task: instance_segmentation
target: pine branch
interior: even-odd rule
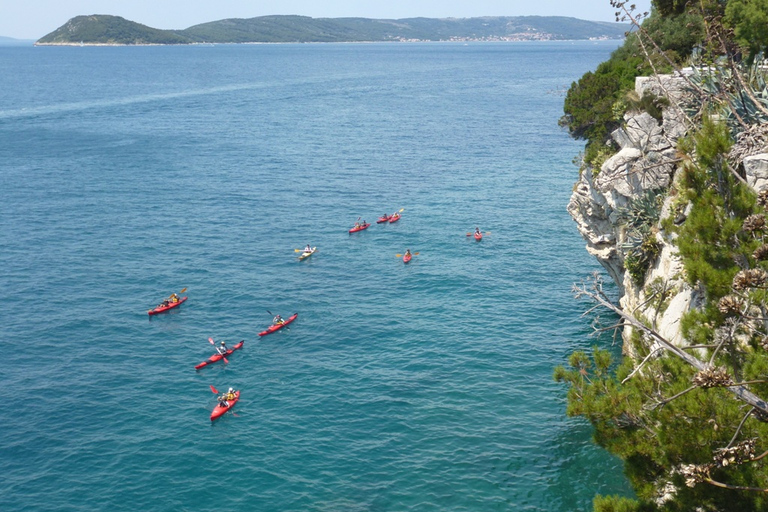
[[[603,306],[609,309],[624,319],[626,323],[643,332],[669,352],[681,359],[688,364],[700,371],[708,369],[708,365],[683,350],[667,340],[657,332],[628,314],[610,302],[602,290],[600,274],[595,273],[593,279],[592,290],[587,290],[586,285],[578,288],[578,296],[587,295]],[[726,388],[740,400],[768,415],[768,402],[751,392],[740,383]]]

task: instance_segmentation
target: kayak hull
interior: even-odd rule
[[[377,224],[389,222],[389,221],[391,217],[389,216],[383,216],[385,217],[380,217],[376,222]]]
[[[389,223],[393,223],[398,221],[399,220],[401,216],[399,215],[394,215],[390,217],[389,222]]]
[[[411,260],[412,259],[412,255],[410,254],[406,255],[404,255],[403,260],[404,264],[408,264]]]
[[[211,421],[213,421],[223,415],[235,405],[239,399],[240,395],[240,391],[239,390],[234,393],[236,397],[232,400],[229,400],[226,406],[221,403],[221,402],[217,404],[212,412],[210,417]]]
[[[257,334],[260,336],[264,336],[270,334],[279,330],[285,327],[294,321],[297,317],[299,313],[295,313],[287,319],[281,324],[273,325],[268,328],[264,331]]]
[[[367,229],[370,225],[370,223],[366,223],[358,227],[354,227],[351,229],[349,231],[350,234],[353,233],[361,231]]]
[[[313,247],[311,252],[303,252],[299,257],[299,259],[300,261],[312,256],[317,249],[316,247]]]
[[[167,306],[159,305],[153,309],[149,310],[148,313],[150,316],[170,310],[175,308],[179,306],[186,301],[188,297],[184,296],[177,302],[168,304]]]
[[[223,355],[217,353],[213,355],[207,360],[195,366],[195,369],[200,369],[208,365],[216,362],[222,360],[226,356],[230,356],[235,350],[241,349],[244,343],[244,339],[242,341],[235,345],[231,348],[226,351],[225,356],[221,356]]]
[[[483,235],[479,233],[475,233],[474,235],[474,239],[477,241],[481,241],[483,237]]]

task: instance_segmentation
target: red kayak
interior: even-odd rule
[[[389,218],[389,223],[393,223],[398,221],[399,220],[401,216],[399,214],[395,214]]]
[[[240,395],[240,390],[234,392],[235,398],[227,401],[227,405],[224,405],[224,402],[219,402],[215,407],[212,412],[210,417],[211,421],[212,421],[223,415],[235,405],[239,399]]]
[[[257,334],[260,336],[264,336],[272,333],[281,329],[285,327],[294,321],[297,317],[299,313],[295,313],[287,319],[283,323],[272,325],[264,331]]]
[[[481,233],[475,232],[474,235],[475,240],[478,241],[482,240],[483,236]]]
[[[361,231],[367,229],[370,225],[370,223],[366,223],[352,228],[349,230],[349,233],[352,233]]]
[[[204,367],[208,365],[223,359],[224,358],[221,354],[217,353],[212,355],[209,359],[195,366],[195,369],[199,369]],[[225,352],[225,356],[229,356],[236,350],[241,349],[244,343],[244,340],[229,349]]]
[[[187,296],[183,296],[185,297],[180,298],[178,302],[170,302],[166,304],[164,303],[159,305],[153,309],[149,310],[148,313],[149,315],[153,315],[164,312],[179,306],[187,300]]]
[[[412,258],[412,254],[405,254],[403,257],[403,262],[406,264],[410,262]]]
[[[382,216],[384,217],[380,217],[376,222],[377,224],[389,222],[391,218],[390,216]]]

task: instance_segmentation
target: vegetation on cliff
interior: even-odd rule
[[[681,319],[685,347],[675,346],[657,332],[653,321],[633,311],[620,311],[603,293],[599,277],[577,288],[578,295],[588,297],[619,314],[621,326],[632,327],[628,345],[635,357],[615,363],[608,352],[595,348],[591,354],[576,352],[554,373],[557,380],[568,384],[568,414],[586,417],[594,426],[596,442],[624,460],[626,473],[638,497],[597,496],[593,508],[600,512],[765,510],[768,506],[768,328],[768,189],[757,193],[745,184],[743,156],[768,151],[768,80],[761,64],[768,40],[768,0],[654,0],[654,13],[646,19],[624,1],[612,0],[619,18],[630,17],[638,30],[608,61],[573,85],[566,98],[564,123],[575,137],[587,140],[585,169],[598,164],[611,132],[621,125],[624,112],[642,103],[626,95],[633,88],[633,73],[650,75],[691,65],[693,69],[686,77],[687,101],[666,107],[683,113],[690,129],[677,145],[678,176],[668,193],[671,207],[667,218],[653,217],[655,192],[624,213],[627,229],[661,229],[682,260],[688,285],[699,290],[706,301]],[[633,278],[646,287],[644,295],[662,309],[670,291],[661,282],[644,283],[645,269],[639,268]],[[677,27],[664,37],[654,27]],[[659,108],[657,101],[649,97],[647,109]]]
[[[655,72],[667,72],[687,59],[696,45],[702,41],[704,32],[702,17],[694,12],[685,12],[664,17],[655,12],[642,24],[643,32],[632,31],[622,46],[613,52],[609,60],[600,64],[594,72],[588,72],[570,87],[566,95],[561,125],[566,127],[574,138],[586,140],[585,162],[599,168],[600,156],[616,148],[610,139],[610,133],[621,125],[623,115],[629,106],[626,95],[633,90],[636,77],[649,75]],[[653,40],[658,50],[649,44],[649,40]],[[653,98],[646,98],[646,102],[653,103]]]
[[[333,42],[417,40],[426,41],[473,40],[566,40],[600,38],[621,39],[629,28],[629,24],[586,21],[573,18],[532,16],[506,17],[450,18],[446,19],[414,18],[393,20],[358,18],[316,18],[289,15],[256,17],[248,19],[225,19],[197,25],[183,30],[161,30],[148,27],[116,16],[92,15],[73,18],[60,28],[38,40],[36,44],[159,44],[283,42]]]

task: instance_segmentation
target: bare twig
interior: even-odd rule
[[[734,331],[737,325],[733,324],[729,326],[729,331],[727,336],[723,336],[721,341],[717,345],[711,356],[707,366],[712,366],[714,362],[716,356],[718,352],[725,343],[725,342],[733,339]]]
[[[698,388],[700,386],[693,385],[683,391],[678,393],[670,398],[659,401],[657,403],[653,404],[652,409],[660,408],[674,400],[679,397],[693,390]]]
[[[635,375],[642,367],[642,366],[659,352],[663,351],[663,348],[659,347],[650,352],[643,360],[626,378],[622,380],[621,384],[625,383]]]
[[[743,418],[741,421],[732,438],[726,447],[726,448],[730,448],[732,446],[739,434],[741,429],[748,418],[755,410],[753,406],[747,413]]]
[[[602,328],[595,328],[593,334],[597,334],[603,332],[616,329],[623,327],[623,322],[621,322],[611,326]]]
[[[736,486],[715,481],[709,478],[703,480],[710,484],[723,488],[737,490],[743,490],[761,492],[768,492],[768,489],[742,486]]]

